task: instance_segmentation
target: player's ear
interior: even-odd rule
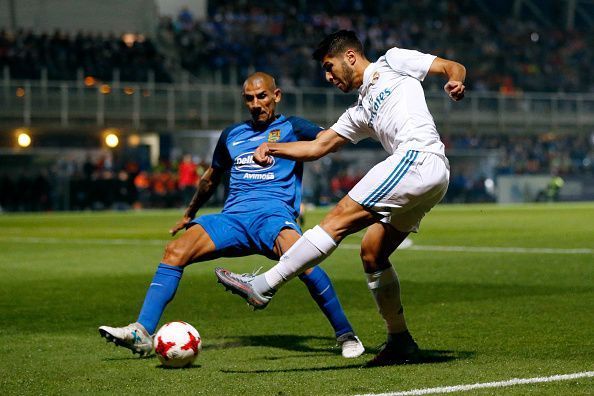
[[[281,100],[282,96],[282,92],[278,87],[274,92],[274,99],[275,103],[279,103]]]
[[[344,59],[348,64],[352,66],[355,64],[356,60],[356,53],[354,50],[350,49],[349,49],[345,52],[344,56]]]

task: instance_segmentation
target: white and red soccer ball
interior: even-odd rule
[[[179,321],[170,322],[162,326],[154,336],[154,348],[157,356],[163,366],[177,368],[184,367],[192,364],[199,354],[202,348],[202,341],[198,332],[194,327],[187,323]]]

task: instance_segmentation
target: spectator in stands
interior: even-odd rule
[[[137,200],[134,204],[134,209],[140,209],[149,207],[151,202],[151,182],[149,173],[145,171],[140,171],[134,179],[134,184],[136,191]]]
[[[189,203],[194,194],[198,181],[199,183],[198,167],[193,160],[191,154],[185,154],[178,168],[178,186],[181,193],[182,203],[185,207]]]
[[[180,29],[185,31],[189,31],[193,28],[194,20],[193,14],[191,12],[187,6],[183,6],[178,15],[177,20]]]
[[[133,193],[134,186],[130,179],[129,175],[123,168],[117,172],[117,178],[114,182],[115,187],[113,209],[118,210],[126,210],[130,208],[133,202],[133,198],[134,192]]]

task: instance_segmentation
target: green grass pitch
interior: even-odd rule
[[[195,264],[187,268],[174,301],[169,305],[161,321],[184,320],[196,326],[203,338],[204,349],[193,367],[179,370],[162,369],[155,357],[141,359],[99,338],[98,325],[124,325],[135,320],[168,236],[167,231],[178,219],[182,211],[0,215],[0,394],[99,394],[342,395],[391,392],[594,371],[594,204],[574,204],[499,206],[491,205],[439,206],[426,218],[412,248],[396,252],[392,259],[400,276],[409,327],[422,349],[436,358],[428,363],[368,369],[359,366],[372,357],[384,339],[384,326],[367,289],[357,252],[362,233],[351,236],[323,265],[332,278],[346,312],[368,350],[360,359],[344,360],[335,346],[332,330],[299,280],[285,286],[266,310],[254,312],[216,283],[213,268],[221,265],[242,273],[274,263],[258,256]],[[471,394],[556,395],[594,394],[594,377],[476,390]],[[324,210],[308,212],[306,229],[321,220]]]

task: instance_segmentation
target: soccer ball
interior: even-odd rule
[[[187,323],[179,321],[171,322],[164,325],[159,329],[154,338],[154,346],[155,352],[162,365],[167,367],[178,368],[190,365],[200,353],[202,346],[202,342],[199,333],[194,327]]]

